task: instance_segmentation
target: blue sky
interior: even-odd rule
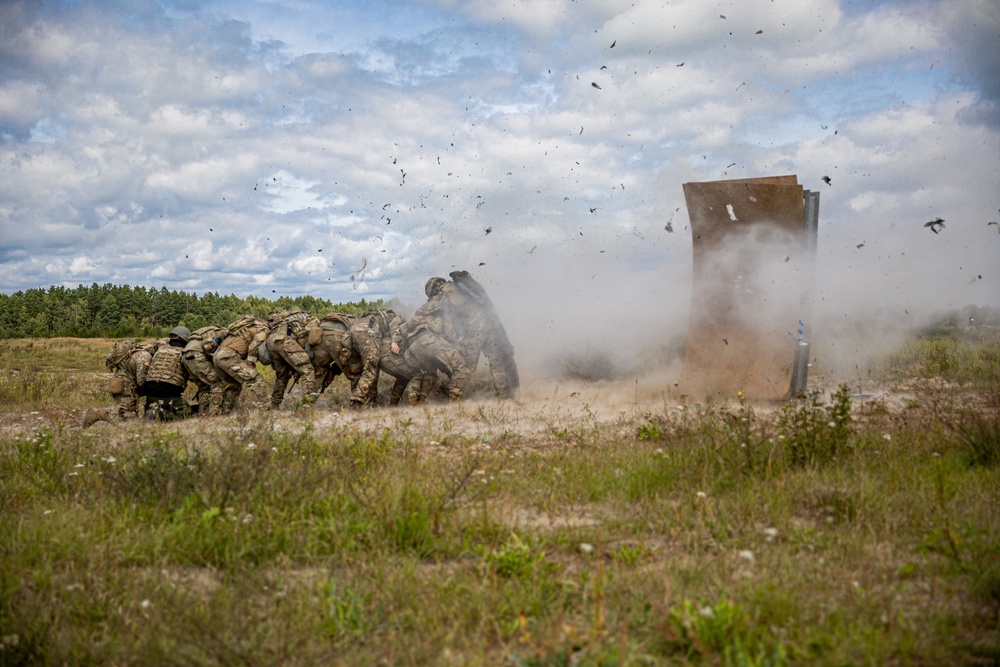
[[[1000,14],[991,0],[870,2],[835,0],[612,2],[593,0],[371,2],[150,0],[49,2],[8,0],[0,4],[0,290],[107,282],[264,296],[312,294],[337,301],[384,297],[419,304],[426,277],[465,267],[483,282],[500,306],[550,344],[581,339],[599,311],[601,322],[629,321],[642,312],[656,332],[667,322],[684,322],[690,296],[690,240],[681,186],[684,182],[795,173],[806,187],[822,192],[817,290],[827,318],[838,321],[928,313],[965,304],[1000,305],[1000,233],[987,222],[1000,219]],[[937,236],[922,225],[937,215],[947,224]],[[365,262],[364,280],[349,280]]]

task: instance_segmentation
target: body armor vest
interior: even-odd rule
[[[182,356],[183,348],[166,345],[161,345],[154,355],[145,382],[162,382],[184,388],[188,382],[182,364]]]

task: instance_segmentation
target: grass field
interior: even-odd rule
[[[145,423],[78,425],[86,407],[109,404],[103,362],[110,340],[0,340],[0,664],[277,665],[889,665],[998,664],[1000,652],[1000,334],[984,327],[972,333],[912,340],[866,375],[864,394],[848,380],[809,400],[779,405],[689,403],[650,380],[583,382],[528,381],[518,400],[344,412],[342,379],[315,407],[166,424]]]

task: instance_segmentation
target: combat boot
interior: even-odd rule
[[[88,408],[84,416],[81,424],[83,428],[89,427],[98,421],[110,421],[108,411],[103,408]]]

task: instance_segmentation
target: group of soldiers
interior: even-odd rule
[[[272,313],[266,321],[248,314],[226,326],[206,326],[192,332],[182,325],[172,329],[168,337],[148,345],[129,339],[118,342],[104,360],[113,374],[108,386],[116,405],[115,415],[124,420],[138,415],[141,397],[147,399],[143,414],[149,419],[170,420],[194,415],[224,415],[233,411],[240,396],[250,409],[279,409],[290,385],[300,384],[304,403],[313,403],[337,375],[344,374],[351,383],[351,407],[377,406],[379,377],[383,373],[395,378],[387,403],[396,406],[407,392],[409,405],[418,405],[438,389],[452,401],[461,400],[465,386],[477,368],[481,354],[487,358],[492,392],[498,398],[510,397],[518,388],[519,380],[511,344],[493,306],[481,285],[465,271],[454,271],[450,280],[434,276],[425,285],[427,300],[408,321],[390,309],[371,310],[357,317],[336,313],[319,318],[302,311]],[[276,379],[268,401],[265,381],[258,369],[258,362],[273,367]],[[183,397],[189,381],[198,387],[193,405]],[[97,421],[89,412],[84,422]]]

